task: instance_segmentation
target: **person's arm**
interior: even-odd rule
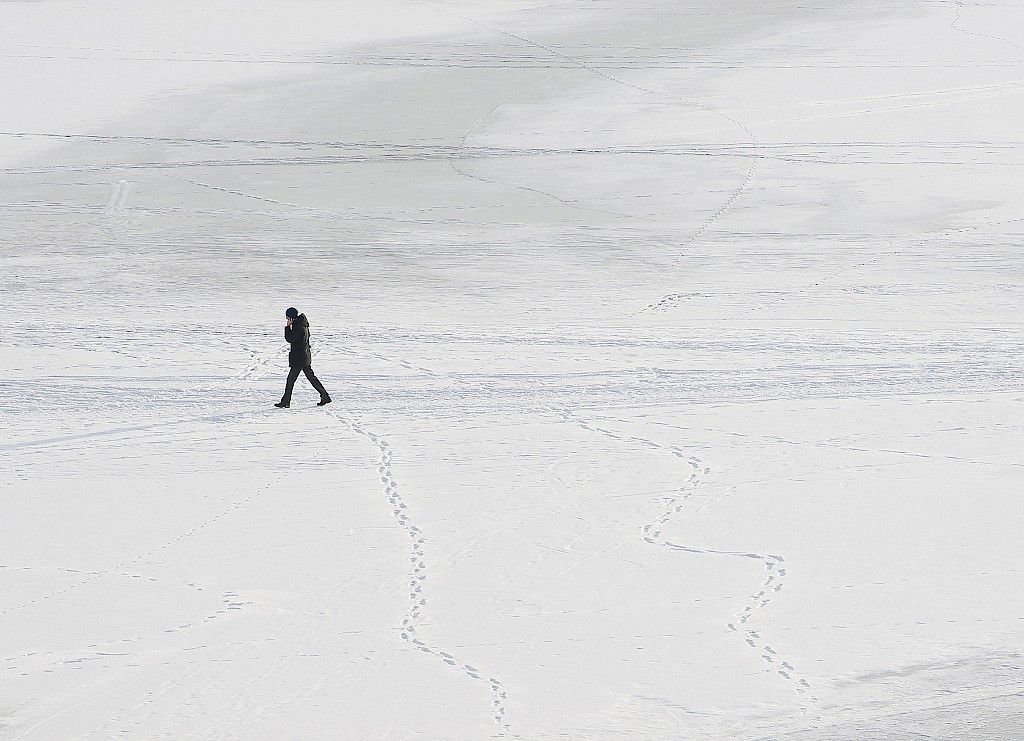
[[[293,324],[292,320],[288,320],[284,330],[284,334],[285,338],[289,343],[293,343],[293,337],[294,331]]]

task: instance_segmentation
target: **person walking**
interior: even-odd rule
[[[309,343],[309,322],[304,314],[300,314],[296,308],[290,307],[286,311],[285,339],[290,343],[289,362],[290,369],[287,379],[285,392],[280,402],[273,406],[280,408],[289,408],[294,385],[300,372],[304,373],[307,379],[322,397],[316,406],[322,406],[331,403],[332,399],[313,371],[311,364],[311,351]]]

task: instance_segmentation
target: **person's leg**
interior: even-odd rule
[[[289,405],[291,399],[294,385],[301,369],[297,367],[291,367],[288,374],[285,391],[281,401],[281,405]]]
[[[306,366],[303,370],[304,374],[315,390],[319,392],[321,396],[321,400],[329,400],[330,396],[323,385],[315,375],[311,366]]]

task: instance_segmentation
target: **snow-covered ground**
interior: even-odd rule
[[[1024,738],[1023,339],[1024,6],[1012,2],[727,0],[723,2],[282,2],[133,3],[0,3],[0,368],[0,738],[463,739],[986,739]],[[294,304],[312,321],[315,369],[336,400],[324,410],[301,378],[292,410],[275,410],[287,369],[282,310]]]

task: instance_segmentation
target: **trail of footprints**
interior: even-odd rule
[[[782,556],[698,548],[673,543],[663,537],[662,528],[680,512],[695,492],[701,481],[710,471],[699,458],[688,454],[681,448],[634,436],[622,435],[591,424],[568,410],[559,410],[559,414],[567,421],[573,422],[583,429],[615,439],[639,443],[645,446],[663,450],[685,461],[691,473],[673,495],[664,498],[665,508],[654,520],[642,526],[641,530],[644,541],[653,545],[697,554],[730,556],[761,561],[767,573],[757,592],[726,627],[731,631],[741,635],[745,643],[757,652],[767,668],[793,684],[797,693],[804,694],[811,689],[810,683],[800,675],[791,663],[779,657],[776,650],[762,640],[762,636],[748,625],[755,612],[767,606],[773,596],[782,590],[786,571]]]
[[[389,443],[379,435],[343,418],[335,413],[329,413],[355,432],[369,439],[379,449],[378,473],[394,517],[411,538],[409,593],[409,608],[401,623],[400,638],[423,652],[437,657],[446,664],[457,669],[475,680],[487,683],[490,691],[493,719],[500,727],[502,733],[511,733],[506,707],[507,693],[501,681],[493,676],[486,676],[481,670],[419,637],[418,630],[427,601],[424,591],[427,573],[424,549],[427,539],[408,515],[408,508],[401,495],[391,467],[392,453]]]
[[[758,591],[733,621],[727,625],[729,630],[741,634],[746,644],[760,653],[760,657],[770,670],[777,672],[781,677],[793,683],[797,692],[803,694],[811,689],[809,682],[796,671],[792,664],[779,658],[776,651],[768,644],[763,642],[759,632],[748,627],[750,619],[755,611],[768,605],[772,596],[782,590],[786,571],[783,557],[774,555],[759,556],[750,553],[750,557],[760,558],[764,564],[767,574]],[[818,699],[812,696],[812,700]]]

